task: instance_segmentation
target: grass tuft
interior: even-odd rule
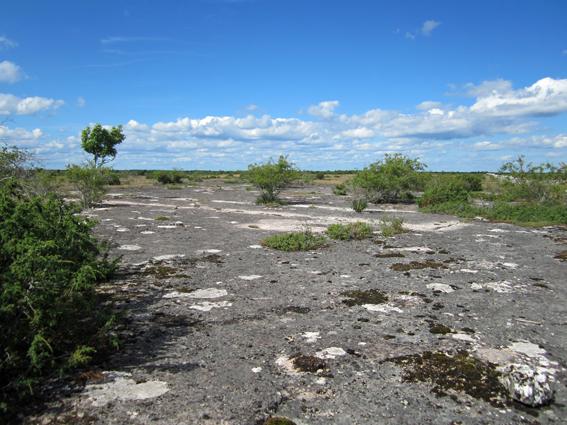
[[[263,246],[282,251],[292,252],[293,251],[305,251],[314,250],[326,246],[326,238],[322,236],[316,235],[309,230],[300,232],[295,232],[272,235],[264,239],[261,243]]]
[[[331,239],[340,240],[361,240],[369,238],[372,236],[372,228],[369,224],[362,222],[354,222],[356,223],[342,224],[333,224],[328,227],[326,233]]]

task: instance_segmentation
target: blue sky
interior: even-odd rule
[[[32,150],[45,167],[58,168],[84,160],[78,134],[88,124],[123,125],[127,138],[118,150],[115,168],[238,169],[283,153],[303,169],[357,169],[394,151],[421,158],[433,170],[495,170],[504,161],[523,153],[532,161],[567,161],[567,3],[563,1],[431,1],[309,0],[57,1],[7,1],[3,4],[0,19],[0,142]]]

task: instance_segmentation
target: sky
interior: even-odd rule
[[[4,0],[0,12],[0,143],[28,149],[45,168],[61,168],[88,158],[81,149],[80,130],[97,122],[107,126],[122,125],[126,137],[112,166],[118,169],[240,169],[284,154],[300,168],[314,170],[359,169],[394,152],[421,159],[433,171],[494,171],[504,162],[522,155],[534,162],[567,163],[567,2],[563,0],[483,1],[265,0],[66,0],[54,1]]]

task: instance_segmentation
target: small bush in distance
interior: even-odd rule
[[[249,166],[245,177],[249,181],[261,191],[261,193],[257,200],[257,203],[273,203],[279,201],[278,196],[282,190],[288,187],[295,180],[300,176],[293,164],[288,161],[286,157],[281,155],[276,163],[271,160],[263,164],[253,164]]]
[[[315,178],[318,180],[324,180],[326,176],[325,173],[321,172],[317,172],[315,175]]]
[[[342,224],[333,224],[328,227],[326,231],[327,234],[330,238],[338,240],[359,240],[366,239],[372,236],[372,228],[369,224],[362,222],[354,222],[356,223]]]
[[[333,194],[337,195],[338,196],[346,196],[347,194],[347,189],[345,184],[337,184],[333,189]]]
[[[367,200],[363,198],[358,198],[360,199],[354,199],[352,202],[352,207],[355,212],[360,213],[366,209],[368,205],[368,204]]]
[[[419,190],[421,186],[422,180],[419,175],[419,171],[424,169],[425,165],[416,159],[412,159],[401,154],[386,154],[383,160],[375,162],[356,174],[352,181],[352,185],[355,191],[362,191],[366,199],[374,203],[399,202],[404,202],[411,201],[413,197],[412,191]]]
[[[419,207],[426,207],[441,204],[447,202],[469,202],[470,192],[469,187],[465,181],[459,177],[449,175],[447,176],[438,176],[429,181],[422,196],[418,200]]]
[[[93,162],[89,161],[84,166],[74,165],[67,166],[66,175],[67,179],[73,184],[76,190],[80,193],[81,199],[81,207],[88,208],[101,201],[106,191],[106,187],[111,169],[104,167],[96,167]]]
[[[406,233],[407,231],[403,226],[403,219],[394,217],[395,218],[385,218],[381,220],[380,229],[381,232],[384,237],[390,237],[394,236],[398,234]]]
[[[282,251],[306,251],[318,249],[326,245],[326,241],[325,237],[317,235],[309,230],[307,230],[300,232],[295,232],[272,235],[264,239],[261,243],[263,246]]]

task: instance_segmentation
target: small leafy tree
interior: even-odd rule
[[[81,145],[84,151],[93,155],[94,167],[100,167],[115,158],[117,153],[116,146],[124,141],[125,137],[122,131],[122,126],[113,127],[109,130],[104,128],[101,124],[97,124],[92,127],[94,128],[87,127],[82,131],[81,138]]]
[[[0,180],[5,180],[12,177],[18,179],[27,176],[29,171],[28,164],[31,159],[31,154],[24,150],[20,149],[15,146],[7,146],[5,145],[0,148]]]
[[[298,178],[299,174],[293,163],[289,162],[285,156],[281,155],[276,163],[270,159],[267,163],[261,164],[253,164],[248,167],[247,179],[259,189],[261,193],[257,199],[257,203],[275,203],[279,202],[278,196],[281,191],[287,187]]]
[[[374,203],[397,202],[410,201],[413,197],[411,191],[419,189],[421,184],[419,172],[425,169],[425,165],[417,159],[412,159],[404,155],[395,153],[397,154],[386,154],[384,159],[371,164],[354,177],[352,183],[355,192],[362,192],[369,201]]]
[[[81,195],[81,203],[84,208],[89,207],[96,203],[101,201],[105,191],[105,186],[112,182],[112,177],[111,168],[103,166],[116,157],[116,145],[120,144],[125,138],[121,126],[113,127],[109,130],[97,123],[93,128],[87,127],[82,131],[81,139],[83,150],[94,157],[81,166],[77,165],[69,165],[67,168],[67,176]]]

